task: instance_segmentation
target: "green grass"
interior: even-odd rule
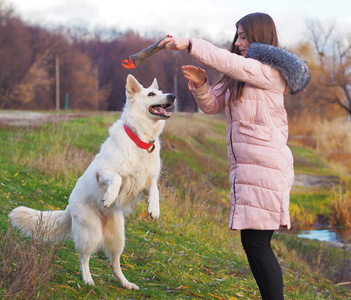
[[[327,176],[334,175],[329,167],[323,161],[318,155],[315,151],[300,146],[294,145],[289,145],[294,157],[294,168],[296,173],[314,175]]]
[[[163,172],[161,178],[161,220],[150,220],[146,213],[148,202],[144,198],[136,207],[135,212],[126,217],[126,246],[121,262],[125,276],[140,287],[140,291],[130,291],[122,289],[109,268],[107,259],[102,252],[97,252],[91,259],[90,265],[96,285],[92,287],[83,284],[78,266],[78,257],[71,240],[58,247],[50,271],[51,281],[34,292],[38,299],[260,299],[258,289],[252,276],[241,245],[239,233],[227,229],[229,209],[228,190],[228,163],[226,159],[225,126],[224,121],[205,116],[181,116],[173,115],[162,137]],[[3,237],[9,226],[7,215],[15,206],[22,205],[45,210],[62,209],[66,206],[69,195],[76,181],[107,136],[107,128],[120,115],[111,115],[77,119],[62,123],[48,124],[32,128],[0,127],[0,159],[1,163],[0,178],[0,230]],[[301,240],[290,234],[275,234],[273,242],[273,247],[281,264],[284,278],[286,299],[350,299],[351,295],[347,286],[337,286],[335,282],[345,281],[345,262],[351,261],[351,255],[346,251],[329,247],[319,242]],[[329,199],[327,192],[321,190],[320,194],[292,193],[292,203],[299,203],[315,214],[327,212]],[[193,126],[185,133],[181,134],[175,130],[188,120]],[[10,283],[3,281],[0,272],[0,298],[4,296]],[[313,153],[295,148],[300,156],[314,162]],[[316,162],[312,164],[315,173],[327,167]],[[26,243],[26,239],[18,233],[18,238]],[[55,164],[55,168],[50,168],[50,163]],[[44,157],[50,158],[48,163]]]
[[[299,191],[294,191],[291,195],[290,199],[291,203],[296,204],[302,207],[306,210],[316,215],[323,215],[327,217],[329,216],[331,207],[330,208],[331,198],[330,191],[324,190],[319,189],[314,191],[304,191],[306,192]]]

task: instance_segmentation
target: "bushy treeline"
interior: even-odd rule
[[[125,102],[125,81],[128,73],[133,73],[143,85],[147,86],[151,84],[153,78],[157,78],[160,87],[163,91],[176,93],[178,100],[178,109],[185,111],[195,111],[197,107],[187,87],[187,81],[183,78],[179,66],[193,62],[186,53],[182,53],[170,51],[158,53],[132,70],[126,70],[121,64],[124,59],[150,45],[163,37],[164,33],[154,33],[152,37],[144,38],[133,32],[119,32],[112,29],[89,32],[82,28],[71,28],[49,29],[34,25],[27,24],[19,18],[11,8],[5,7],[4,2],[0,2],[0,109],[42,109],[47,110],[56,108],[57,71],[59,70],[59,80],[60,110],[68,104],[69,109],[90,110],[120,110]]]
[[[128,73],[132,73],[145,87],[152,83],[153,78],[157,78],[160,88],[165,92],[174,92],[177,96],[177,108],[181,111],[197,112],[197,106],[187,86],[187,82],[182,75],[180,67],[186,64],[201,65],[187,55],[186,51],[162,51],[142,63],[135,69],[127,70],[121,65],[122,61],[164,37],[165,33],[160,32],[148,33],[148,38],[131,31],[123,32],[113,29],[98,29],[92,32],[82,28],[63,28],[50,29],[26,23],[0,0],[0,109],[30,109],[51,110],[57,107],[57,94],[59,94],[59,109],[65,108],[81,110],[121,110],[125,102],[125,81]],[[296,95],[286,97],[286,107],[290,118],[300,118],[305,115],[330,119],[340,115],[351,114],[351,81],[350,70],[351,66],[350,43],[342,44],[345,39],[341,39],[338,47],[328,53],[319,49],[319,43],[329,44],[328,36],[324,38],[323,32],[327,30],[315,25],[310,27],[311,40],[307,42],[298,42],[293,52],[308,61],[311,71],[311,80],[306,90]],[[202,65],[206,69],[211,84],[215,83],[220,75],[215,71]],[[227,45],[218,45],[225,47],[229,46],[230,40]]]

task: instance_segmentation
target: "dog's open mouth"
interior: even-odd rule
[[[169,103],[168,104],[162,105],[156,105],[149,107],[149,111],[151,114],[165,118],[169,118],[171,115],[171,113],[165,110],[173,105]]]

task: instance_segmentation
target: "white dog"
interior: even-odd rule
[[[44,230],[45,238],[53,240],[61,240],[71,236],[79,255],[80,267],[83,281],[87,284],[94,285],[89,266],[89,260],[92,253],[100,247],[105,251],[110,260],[110,266],[116,277],[124,288],[131,289],[139,289],[137,285],[129,282],[124,276],[120,267],[120,257],[123,251],[125,242],[124,229],[124,214],[131,211],[143,191],[149,196],[148,214],[155,220],[160,216],[159,195],[157,184],[161,166],[159,137],[165,124],[165,120],[170,117],[170,113],[166,112],[166,108],[174,104],[175,96],[169,93],[165,94],[160,91],[155,78],[150,88],[144,88],[131,74],[127,78],[126,89],[127,101],[120,119],[111,126],[107,140],[102,145],[100,151],[84,173],[78,180],[70,196],[68,205],[64,211],[47,211],[43,212],[24,207],[17,207],[9,215],[12,224],[20,229],[27,235],[35,235],[39,223]]]

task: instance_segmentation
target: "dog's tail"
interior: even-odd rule
[[[69,207],[68,205],[64,211],[60,210],[52,211],[39,211],[25,207],[21,206],[12,210],[9,215],[9,218],[13,226],[17,227],[19,229],[28,236],[32,236],[44,239],[45,240],[61,241],[65,239],[70,236],[71,230],[71,217]]]

